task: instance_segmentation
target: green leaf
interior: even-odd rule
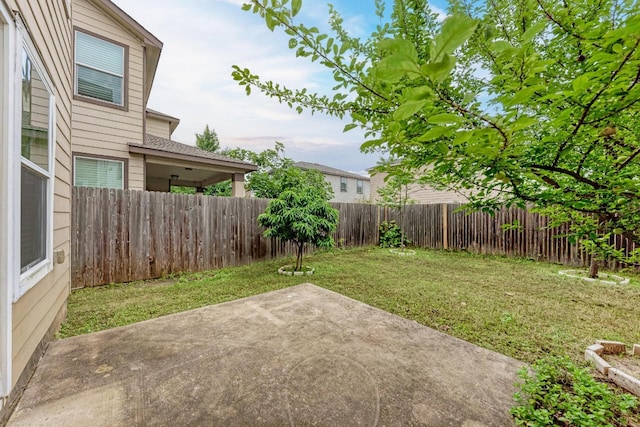
[[[379,46],[381,50],[387,50],[392,54],[396,53],[405,56],[411,60],[417,63],[419,57],[415,45],[411,41],[399,38],[395,38],[393,39],[385,39],[380,42]]]
[[[583,75],[579,75],[572,83],[573,89],[576,91],[582,91],[591,87],[592,83],[588,76]]]
[[[423,65],[421,71],[432,81],[438,83],[444,81],[448,77],[450,73],[455,67],[455,59],[448,55],[444,55],[442,60]]]
[[[537,119],[533,117],[523,116],[514,121],[511,125],[510,128],[512,131],[516,131],[521,130],[539,122],[538,121]]]
[[[439,114],[433,115],[428,118],[427,122],[433,124],[443,124],[460,123],[462,118],[454,114],[446,113]]]
[[[393,54],[383,59],[378,65],[376,69],[376,76],[381,80],[393,83],[398,81],[404,77],[407,76],[415,78],[421,74],[417,63],[405,55],[397,53],[399,54]]]
[[[439,138],[445,135],[449,129],[445,127],[441,126],[437,126],[428,130],[427,132],[420,136],[418,138],[419,141],[431,141]]]
[[[530,86],[516,92],[505,104],[507,106],[511,106],[516,105],[525,104],[530,101],[530,100],[536,92],[545,88],[545,86],[539,85],[534,86]]]
[[[409,101],[401,105],[394,111],[393,116],[394,120],[404,120],[412,116],[420,110],[428,102],[425,100],[419,100],[417,101]]]
[[[534,24],[529,27],[525,32],[522,37],[523,41],[528,42],[530,41],[540,33],[546,27],[547,23],[545,20],[540,20]]]
[[[453,145],[460,145],[470,140],[474,133],[473,131],[457,131],[456,134],[455,139],[454,137]]]
[[[453,52],[470,38],[476,30],[478,23],[473,19],[465,15],[458,14],[448,17],[443,23],[440,34],[436,36],[434,45],[432,46],[431,59],[439,62],[444,56]]]
[[[346,132],[357,127],[359,125],[353,123],[345,125],[343,132]]]
[[[291,10],[292,12],[291,13],[292,17],[296,16],[299,12],[301,8],[302,4],[302,0],[292,0]]]

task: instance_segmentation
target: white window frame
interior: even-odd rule
[[[348,179],[345,177],[340,176],[340,192],[348,192]],[[343,187],[343,182],[344,184],[344,190]]]
[[[14,302],[18,300],[29,290],[53,270],[53,235],[55,163],[56,127],[56,114],[55,95],[51,81],[42,62],[29,36],[25,25],[17,18],[16,47],[14,54],[15,68],[15,83],[14,90],[16,94],[21,93],[22,78],[21,74],[22,54],[23,49],[27,52],[34,68],[38,72],[43,84],[49,93],[48,166],[46,170],[21,156],[21,114],[14,114],[14,161],[10,162],[14,165],[14,172],[17,177],[21,176],[21,168],[24,166],[37,173],[47,179],[46,199],[47,219],[46,217],[45,258],[25,272],[20,274],[20,279],[15,286],[13,298]],[[15,187],[20,191],[14,191],[14,212],[16,216],[14,222],[18,225],[16,229],[20,230],[20,198],[21,192],[20,179]],[[20,233],[14,233],[17,258],[18,272],[20,272]],[[15,112],[21,112],[22,97],[15,96]]]
[[[0,0],[0,71],[0,198],[3,202],[0,206],[0,252],[7,255],[0,257],[0,410],[5,402],[5,398],[9,395],[12,383],[12,306],[13,283],[18,282],[19,260],[16,259],[14,241],[11,237],[15,226],[14,203],[15,199],[11,196],[14,191],[16,180],[11,163],[13,157],[14,139],[13,128],[15,112],[13,77],[15,77],[15,27],[13,17],[3,0]]]
[[[74,56],[73,60],[74,84],[74,95],[78,97],[98,103],[119,108],[126,108],[127,104],[126,100],[127,94],[127,68],[127,51],[126,47],[86,31],[76,28],[74,31]],[[123,70],[122,75],[117,74],[97,68],[94,66],[77,61],[77,37],[79,33],[94,38],[121,48],[122,52]],[[114,76],[122,79],[121,94],[121,103],[112,102],[79,93],[78,88],[78,66],[80,66]]]
[[[356,193],[359,194],[364,194],[364,180],[360,179],[359,178],[356,182]]]
[[[77,166],[76,159],[80,158],[82,159],[102,161],[117,163],[120,163],[122,167],[122,184],[121,188],[114,188],[117,189],[125,189],[126,185],[126,164],[124,160],[115,159],[111,158],[105,158],[97,156],[91,156],[78,154],[73,156],[74,161],[73,162],[73,185],[77,186],[76,182],[77,176]],[[101,188],[113,188],[111,187],[98,187]]]

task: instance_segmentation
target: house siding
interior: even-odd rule
[[[408,190],[408,197],[417,203],[422,204],[458,203],[467,203],[468,201],[463,193],[455,191],[447,191],[437,190],[427,185],[411,184]],[[370,195],[371,201],[375,203],[380,201],[380,197],[377,190],[385,186],[385,177],[389,174],[383,173],[378,173],[371,176],[370,181]]]
[[[118,158],[129,158],[128,167],[128,189],[144,190],[144,161],[143,156],[129,154],[128,143],[142,144],[143,140],[143,125],[145,111],[143,90],[144,54],[143,42],[107,15],[90,0],[73,0],[73,25],[79,30],[84,30],[128,46],[128,69],[124,71],[128,79],[127,88],[127,111],[102,105],[98,105],[81,99],[73,99],[73,126],[72,135],[74,151]],[[71,93],[75,90],[71,86]]]
[[[340,176],[325,174],[325,180],[330,183],[333,190],[334,196],[330,201],[335,202],[353,203],[366,202],[369,200],[370,191],[369,186],[369,179],[365,177],[362,177],[363,185],[363,194],[357,194],[357,179],[349,177],[347,177],[347,192],[342,192],[340,188]]]
[[[64,0],[9,0],[6,4],[13,10],[17,10],[28,28],[29,33],[53,85],[56,104],[55,175],[53,179],[54,191],[53,245],[54,251],[61,250],[66,254],[63,264],[54,264],[53,269],[16,302],[12,306],[12,387],[16,385],[21,376],[25,378],[25,369],[34,357],[38,357],[37,350],[42,348],[41,343],[52,328],[56,328],[61,320],[60,313],[64,313],[67,299],[70,289],[70,249],[71,121],[71,97],[73,92],[71,81],[72,47],[71,43],[72,25],[65,11]]]
[[[148,134],[156,136],[167,139],[171,138],[170,122],[165,120],[160,119],[151,117],[147,117],[146,128],[147,135]]]

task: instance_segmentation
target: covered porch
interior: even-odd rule
[[[144,145],[129,143],[129,153],[144,155],[145,175],[145,190],[150,191],[169,192],[172,186],[182,186],[195,188],[197,192],[202,192],[205,187],[228,180],[232,180],[232,197],[245,197],[244,180],[244,174],[258,170],[257,166],[252,164],[171,140],[147,134]]]

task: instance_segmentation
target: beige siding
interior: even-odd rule
[[[143,83],[144,51],[140,40],[108,16],[90,0],[73,0],[73,25],[81,30],[85,30],[128,46],[128,68],[126,72],[128,80],[128,111],[95,104],[81,100],[73,99],[73,128],[72,135],[74,152],[84,153],[121,158],[129,158],[128,169],[128,188],[144,190],[144,168],[142,156],[129,156],[128,143],[142,144],[143,140],[143,122],[144,114]]]
[[[163,138],[170,139],[171,137],[170,123],[169,121],[151,117],[147,117],[146,128],[146,133],[152,135],[157,136]]]
[[[54,227],[53,240],[54,250],[63,250],[67,257],[64,263],[55,265],[52,271],[41,281],[32,288],[12,306],[13,328],[12,332],[13,364],[12,380],[14,385],[19,378],[40,342],[55,321],[58,314],[64,308],[70,287],[70,208],[71,96],[72,92],[71,79],[71,40],[72,26],[65,13],[64,0],[9,0],[9,8],[19,11],[28,28],[29,33],[53,84],[56,98],[56,131],[54,197]]]
[[[357,179],[349,177],[347,179],[347,192],[341,192],[340,180],[339,176],[325,174],[325,180],[330,183],[334,194],[334,197],[329,201],[333,202],[356,203],[369,201],[370,190],[369,189],[369,180],[365,177],[362,178],[363,184],[363,194],[357,194]]]
[[[413,184],[409,186],[408,197],[417,203],[422,204],[456,203],[467,203],[468,201],[463,193],[455,191],[445,191],[437,190],[427,185]],[[384,187],[385,183],[384,178],[388,175],[385,173],[378,173],[371,176],[371,184],[370,189],[371,199],[374,203],[379,201],[378,189]]]

